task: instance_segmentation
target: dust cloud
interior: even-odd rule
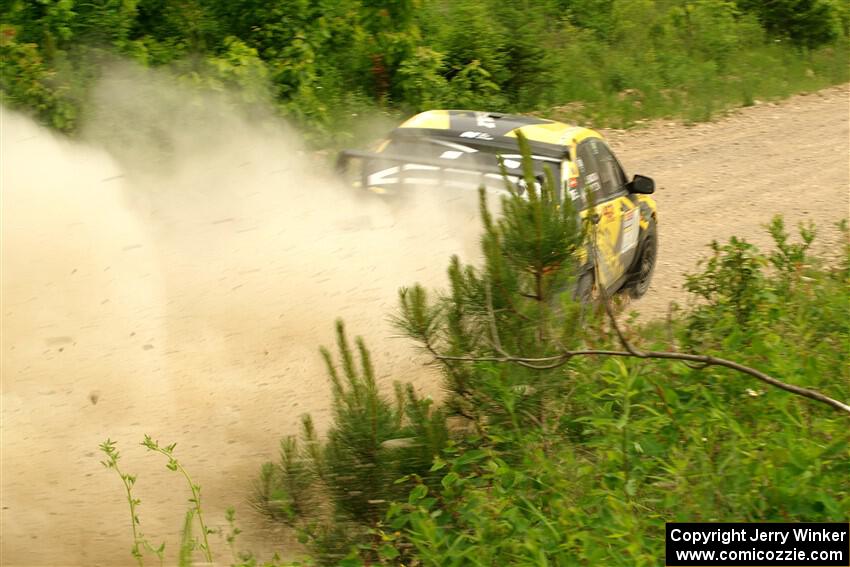
[[[424,394],[439,395],[439,376],[421,363],[410,343],[397,338],[386,317],[395,309],[397,288],[416,281],[440,287],[449,254],[473,250],[478,231],[474,203],[446,203],[422,194],[402,209],[358,195],[335,180],[325,161],[304,151],[293,132],[266,111],[236,109],[227,99],[176,86],[169,76],[118,67],[95,89],[80,141],[63,138],[4,108],[2,112],[2,537],[0,561],[3,565],[129,565],[130,519],[119,478],[101,466],[97,445],[108,437],[118,442],[125,472],[139,475],[136,487],[142,531],[155,544],[166,540],[167,557],[174,557],[189,491],[179,476],[165,469],[165,461],[137,445],[146,433],[165,443],[177,442],[176,454],[202,487],[208,524],[222,525],[224,508],[234,504],[244,534],[240,547],[289,555],[297,547],[285,532],[267,525],[247,502],[260,463],[275,458],[279,437],[297,432],[300,415],[309,412],[324,426],[329,414],[329,389],[316,347],[333,342],[333,319],[343,317],[351,334],[364,334],[373,352],[381,384],[412,380]],[[223,540],[212,544],[223,553]]]

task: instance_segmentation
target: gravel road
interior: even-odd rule
[[[841,235],[833,224],[850,216],[850,91],[845,85],[811,94],[796,96],[784,102],[763,104],[734,111],[724,119],[688,127],[673,123],[656,123],[643,130],[605,132],[629,173],[643,173],[656,179],[660,240],[659,263],[651,291],[633,306],[645,319],[663,313],[672,300],[683,304],[687,299],[682,287],[683,273],[693,271],[697,261],[708,253],[706,245],[714,239],[722,242],[733,235],[744,237],[767,250],[772,242],[763,227],[776,214],[783,214],[788,230],[795,236],[797,223],[813,221],[820,229],[815,248],[828,254],[834,249]]]

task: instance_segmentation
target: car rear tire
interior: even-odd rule
[[[579,274],[577,278],[568,285],[565,285],[552,294],[550,306],[555,314],[564,315],[563,302],[564,296],[568,295],[574,303],[580,304],[578,314],[582,321],[589,310],[590,310],[595,299],[595,280],[592,270],[586,270]]]
[[[580,276],[576,282],[575,288],[573,292],[573,300],[586,305],[592,303],[594,299],[594,290],[595,280],[593,272],[591,270],[587,270]]]
[[[637,299],[643,296],[649,289],[656,265],[658,244],[656,225],[655,220],[651,220],[640,249],[640,254],[635,265],[635,272],[631,280],[627,285],[627,292],[630,297]]]

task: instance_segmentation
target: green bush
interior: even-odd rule
[[[61,131],[72,131],[76,125],[78,110],[73,100],[68,97],[68,88],[57,84],[55,70],[45,63],[38,45],[33,43],[18,43],[16,28],[0,24],[0,93],[3,104],[11,107],[27,109],[47,124]]]

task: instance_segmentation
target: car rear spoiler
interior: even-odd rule
[[[439,173],[436,179],[440,184],[455,185],[449,176],[474,176],[478,178],[461,184],[465,185],[481,185],[487,178],[501,180],[506,173],[509,180],[517,182],[521,179],[521,175],[512,174],[497,166],[481,164],[476,164],[474,168],[462,165],[448,165],[445,160],[408,155],[392,154],[353,150],[344,150],[339,153],[336,163],[336,168],[339,173],[344,174],[348,172],[350,163],[355,160],[371,161],[384,164],[388,167],[398,166],[397,174],[399,179],[395,184],[404,185],[406,176],[408,178],[417,171],[416,166],[425,166]],[[366,188],[370,186],[369,178],[370,173],[364,166],[361,170],[359,182],[361,188]],[[542,176],[543,171],[537,171],[535,175]]]

